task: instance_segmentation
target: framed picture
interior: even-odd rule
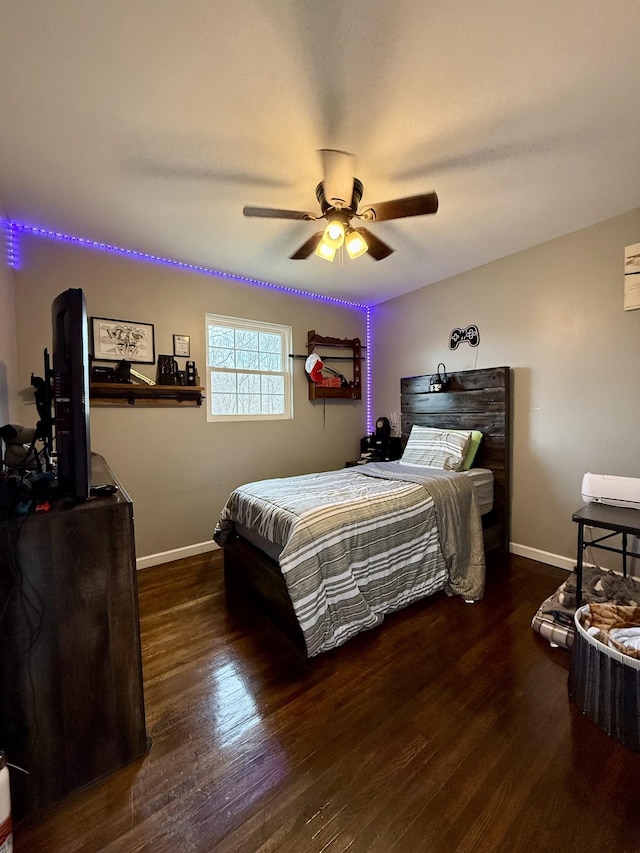
[[[181,356],[190,357],[190,336],[186,335],[179,335],[173,334],[173,342],[174,356]]]
[[[154,325],[131,321],[92,317],[93,356],[95,360],[121,361],[122,359],[136,363],[155,364]]]

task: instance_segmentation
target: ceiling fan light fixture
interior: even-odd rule
[[[320,207],[320,214],[296,210],[260,207],[245,205],[243,212],[244,216],[301,220],[317,222],[326,220],[321,226],[323,230],[317,231],[289,256],[293,261],[307,258],[313,253],[326,260],[333,261],[338,250],[346,249],[351,260],[366,253],[375,261],[383,260],[393,253],[393,249],[366,227],[352,227],[352,220],[356,220],[362,225],[377,221],[381,222],[436,213],[439,205],[438,197],[435,191],[389,200],[373,205],[360,206],[363,195],[363,183],[354,175],[355,157],[347,152],[335,149],[320,149],[323,177],[314,190]],[[339,259],[341,265],[344,257],[341,251]]]
[[[368,245],[364,237],[356,229],[350,229],[345,238],[345,246],[350,258],[353,259],[360,257],[368,251]]]
[[[329,221],[324,233],[323,241],[327,246],[337,250],[339,248],[343,245],[345,238],[345,226],[339,219],[333,219]]]
[[[314,253],[319,257],[331,262],[334,260],[336,252],[336,248],[326,244],[323,238],[319,243]]]

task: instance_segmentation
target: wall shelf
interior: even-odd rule
[[[315,383],[307,376],[309,383],[309,399],[340,399],[357,400],[361,399],[361,342],[359,338],[351,339],[341,339],[317,335],[315,330],[308,331],[307,347],[309,355],[319,349],[346,349],[351,350],[351,357],[345,356],[345,361],[352,361],[353,380],[347,387],[331,387]],[[321,359],[323,353],[317,353]]]
[[[92,383],[90,385],[90,405],[97,407],[124,407],[128,406],[145,407],[194,407],[202,405],[204,387],[198,386],[152,385],[140,384],[112,383]]]

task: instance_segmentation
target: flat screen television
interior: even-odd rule
[[[53,404],[54,445],[56,458],[57,490],[59,495],[80,500],[88,499],[90,492],[91,460],[89,416],[89,358],[86,301],[82,290],[72,288],[58,295],[52,304],[52,352],[51,381]]]

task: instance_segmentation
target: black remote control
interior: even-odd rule
[[[90,492],[92,496],[108,495],[112,495],[118,490],[118,486],[114,484],[104,484],[100,485],[91,487]]]

